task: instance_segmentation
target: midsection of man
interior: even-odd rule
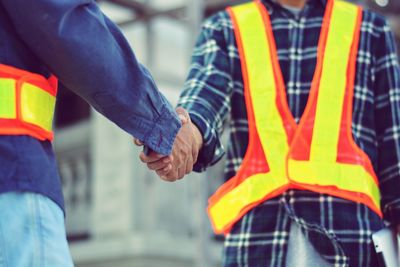
[[[384,226],[378,214],[363,204],[327,194],[307,190],[289,189],[251,209],[233,225],[226,237],[224,260],[225,266],[285,266],[291,225],[296,225],[324,260],[335,266],[376,266],[376,259],[371,242],[371,234]],[[185,89],[181,96],[180,105],[187,109],[193,122],[203,134],[204,144],[195,167],[195,171],[202,171],[219,160],[224,154],[220,139],[223,123],[230,115],[230,143],[227,150],[225,177],[229,179],[237,175],[249,146],[249,132],[248,111],[246,107],[242,64],[231,18],[227,12],[220,12],[205,22],[193,54],[193,59]],[[399,70],[396,53],[393,46],[394,41],[387,24],[383,18],[363,9],[355,68],[351,133],[355,143],[368,156],[377,175],[382,196],[381,205],[384,218],[394,224],[399,224],[399,194],[396,189],[400,187],[399,154],[399,100],[392,97],[399,93],[400,83]],[[262,1],[269,14],[286,92],[286,101],[296,123],[300,121],[307,104],[317,64],[319,39],[327,0],[309,0],[298,16],[273,1]]]
[[[0,155],[1,159],[0,166],[0,193],[26,190],[47,195],[61,207],[64,205],[63,200],[60,181],[58,174],[55,158],[51,144],[48,140],[43,142],[30,136],[24,135],[0,135]],[[0,60],[1,64],[21,69],[47,77],[50,77],[51,73],[48,69],[26,45],[21,40],[16,33],[15,29],[10,20],[4,7],[0,4],[0,37],[3,41],[0,48]]]
[[[98,111],[131,135],[141,140],[151,149],[164,155],[170,154],[174,140],[181,126],[177,115],[170,104],[158,90],[150,74],[137,60],[130,46],[117,26],[103,14],[96,2],[80,0],[70,1],[46,0],[29,1],[21,0],[0,0],[0,208],[0,266],[73,266],[69,253],[64,226],[64,206],[60,178],[57,171],[56,162],[51,143],[53,136],[52,125],[57,86],[55,75],[60,83],[83,98]]]
[[[62,85],[82,97],[98,111],[131,135],[141,139],[152,149],[166,155],[170,153],[174,138],[180,127],[178,118],[171,106],[158,90],[149,72],[137,61],[133,52],[122,33],[114,23],[105,16],[95,2],[79,1],[60,2],[56,1],[40,1],[30,2],[1,0],[0,5],[0,64],[9,67],[43,76],[47,80],[53,73]],[[45,194],[63,208],[61,188],[51,144],[48,139],[40,140],[31,136],[15,134],[6,135],[2,121],[0,127],[0,193],[15,190],[27,190],[38,193]],[[6,106],[11,99],[0,99],[0,105]],[[0,113],[0,119],[4,119]]]

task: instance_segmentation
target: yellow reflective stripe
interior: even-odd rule
[[[21,110],[22,120],[29,123],[36,125],[48,131],[52,131],[52,127],[53,115],[55,106],[56,98],[47,92],[40,88],[28,83],[24,83],[21,89]]]
[[[221,230],[235,219],[246,206],[261,200],[274,191],[288,183],[285,171],[285,159],[289,149],[287,141],[286,133],[282,119],[276,105],[277,90],[271,58],[271,53],[263,19],[258,7],[254,2],[232,8],[241,36],[243,52],[241,59],[246,61],[248,77],[248,84],[255,117],[255,122],[257,131],[271,172],[256,174],[249,177],[236,187],[225,195],[213,206],[209,210],[211,217],[217,230]]]
[[[0,81],[0,119],[15,119],[16,117],[16,91],[15,87],[16,81],[12,79],[7,79],[1,78]]]
[[[221,231],[239,215],[243,208],[252,203],[255,203],[261,200],[270,193],[286,185],[286,181],[281,179],[274,179],[277,177],[271,172],[267,173],[263,173],[254,175],[246,179],[239,185],[225,195],[221,200],[211,207],[209,211],[214,223],[215,230]]]
[[[292,179],[297,182],[305,184],[327,186],[335,186],[343,190],[362,193],[371,197],[378,210],[380,205],[380,193],[379,188],[376,184],[373,177],[367,172],[363,166],[359,165],[339,163],[299,161],[289,160],[289,172],[297,179]]]
[[[355,30],[356,30],[357,6],[341,1],[334,1],[334,3],[328,36],[324,56],[322,73],[321,77],[313,132],[312,143],[310,153],[310,161],[314,161],[335,162],[337,158],[337,151],[344,97],[346,89],[348,60]]]
[[[263,20],[257,4],[252,2],[250,3],[235,7],[232,9],[235,15],[241,35],[242,42],[247,68],[249,87],[254,112],[257,131],[270,168],[271,170],[281,172],[276,179],[285,179],[285,158],[289,148],[283,122],[276,105],[277,90],[271,58],[271,54],[270,47]]]

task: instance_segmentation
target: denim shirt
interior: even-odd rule
[[[0,0],[0,63],[43,75],[47,77],[52,73],[58,77],[60,83],[83,98],[98,111],[131,135],[143,141],[151,149],[162,154],[170,154],[175,137],[181,126],[180,122],[172,107],[158,90],[150,74],[137,60],[127,41],[116,25],[102,13],[95,1],[85,0]],[[28,191],[44,194],[63,206],[60,182],[57,172],[56,163],[51,143],[39,141],[28,136],[0,136],[0,192],[13,191]]]

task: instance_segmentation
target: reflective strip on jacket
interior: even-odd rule
[[[57,89],[57,80],[53,75],[48,79],[44,78],[43,76],[9,66],[0,64],[0,135],[28,135],[41,140],[48,140],[52,141],[54,136],[52,131],[54,110],[55,108]]]

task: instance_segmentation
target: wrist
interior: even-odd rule
[[[200,131],[195,124],[191,123],[191,128],[192,126],[194,138],[197,150],[198,151],[200,151],[202,147],[203,143],[203,139],[202,135]]]

